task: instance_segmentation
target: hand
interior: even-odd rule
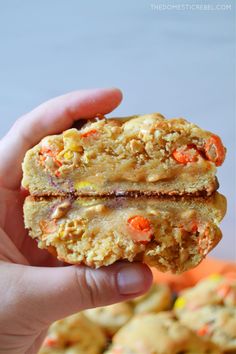
[[[92,118],[98,113],[105,114],[111,112],[120,102],[122,98],[121,92],[116,89],[101,89],[99,90],[88,90],[73,92],[46,102],[21,118],[15,123],[9,132],[0,142],[0,296],[1,300],[0,311],[0,353],[17,354],[30,353],[36,353],[44,338],[47,328],[53,321],[87,308],[102,306],[128,299],[143,293],[149,288],[152,280],[151,272],[147,266],[139,263],[118,262],[111,266],[95,270],[84,266],[65,266],[54,258],[47,252],[37,248],[36,242],[28,236],[23,223],[22,207],[25,195],[20,188],[20,183],[22,175],[21,165],[25,152],[47,135],[59,133],[71,127],[75,121],[81,118]]]

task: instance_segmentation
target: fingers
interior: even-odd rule
[[[12,310],[8,312],[6,321],[9,323],[11,317],[14,312],[24,321],[32,322],[32,326],[46,326],[53,321],[82,310],[88,308],[107,305],[134,297],[143,293],[150,287],[152,280],[152,274],[150,270],[146,265],[139,263],[119,262],[111,266],[101,268],[96,270],[83,266],[73,266],[58,268],[45,268],[9,265],[6,270],[8,274],[7,277],[7,282],[13,282],[12,290],[14,295],[7,297],[12,301],[8,306]]]
[[[117,89],[95,89],[91,90],[75,91],[48,101],[44,103],[29,113],[17,120],[9,132],[0,142],[0,153],[1,157],[0,172],[0,185],[9,188],[14,189],[19,188],[21,176],[21,165],[25,152],[34,145],[38,143],[43,137],[47,135],[59,133],[66,129],[70,128],[75,121],[81,118],[91,118],[98,114],[107,114],[116,108],[121,101],[122,97],[121,91]]]

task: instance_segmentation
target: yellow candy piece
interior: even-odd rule
[[[73,128],[68,130],[67,130],[63,132],[63,139],[73,139],[75,140],[79,138],[79,135],[77,129]]]
[[[69,150],[64,154],[64,158],[67,160],[71,160],[73,157],[73,152]]]
[[[82,147],[77,144],[74,142],[70,142],[68,145],[69,149],[75,152],[80,152],[82,151]]]
[[[75,129],[71,129],[69,130],[68,130],[63,133],[63,137],[64,147],[66,150],[72,150],[70,151],[80,152],[83,150],[81,146],[79,144],[80,138],[77,130]]]
[[[66,150],[70,150],[76,152],[80,152],[82,151],[82,147],[72,139],[64,139],[64,147]]]
[[[59,231],[58,236],[59,238],[63,238],[65,235],[65,231]]]
[[[82,189],[93,190],[97,190],[97,189],[96,185],[90,182],[86,181],[78,181],[80,182],[76,182],[74,185],[74,187],[77,191]]]
[[[180,297],[175,301],[174,308],[175,309],[181,309],[185,307],[186,303],[186,299],[184,297]]]
[[[221,280],[222,279],[222,275],[216,273],[212,274],[207,278],[215,282],[217,282]]]

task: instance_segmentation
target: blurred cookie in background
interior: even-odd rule
[[[134,307],[134,313],[137,314],[147,313],[154,312],[158,312],[170,309],[172,307],[173,297],[170,289],[168,285],[164,284],[153,284],[149,291],[145,294],[132,300],[131,302]]]
[[[147,293],[134,299],[130,301],[120,303],[102,307],[87,310],[83,312],[87,317],[102,328],[108,336],[112,336],[124,325],[131,319],[134,314],[138,314],[163,311],[171,308],[173,303],[171,290],[167,285],[163,284],[153,284],[150,289]]]
[[[206,305],[218,305],[230,307],[236,307],[236,273],[235,278],[231,276],[229,277],[218,274],[213,274],[208,277],[200,281],[193,287],[187,289],[181,292],[174,305],[174,309],[177,314],[187,310],[193,310],[202,307]]]
[[[223,352],[236,353],[236,307],[227,307],[216,305],[209,305],[193,310],[183,311],[179,317],[180,322],[192,330],[201,338],[209,341],[218,346]]]
[[[147,354],[151,353],[160,354],[175,354],[180,353],[203,354],[221,354],[220,350],[216,348],[213,344],[202,341],[195,333],[177,321],[172,313],[167,311],[156,314],[149,314],[137,315],[115,334],[112,341],[112,344],[106,354]]]
[[[51,325],[48,331],[47,335],[41,348],[38,354],[100,354],[106,345],[106,337],[101,328],[87,318],[81,313],[78,313],[55,322]]]
[[[92,321],[103,329],[108,336],[112,336],[126,323],[130,320],[133,314],[132,306],[127,302],[123,302],[115,304],[108,306],[100,307],[84,311],[84,314]]]

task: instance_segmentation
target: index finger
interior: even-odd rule
[[[1,158],[0,169],[0,185],[6,188],[15,189],[19,187],[22,175],[21,164],[27,150],[40,141],[43,137],[47,135],[59,133],[66,129],[70,128],[75,121],[81,118],[91,118],[99,114],[107,114],[116,108],[122,100],[122,94],[120,90],[114,88],[112,89],[99,89],[75,91],[62,96],[57,97],[44,103],[24,116],[17,120],[8,133],[0,142],[0,154]]]

